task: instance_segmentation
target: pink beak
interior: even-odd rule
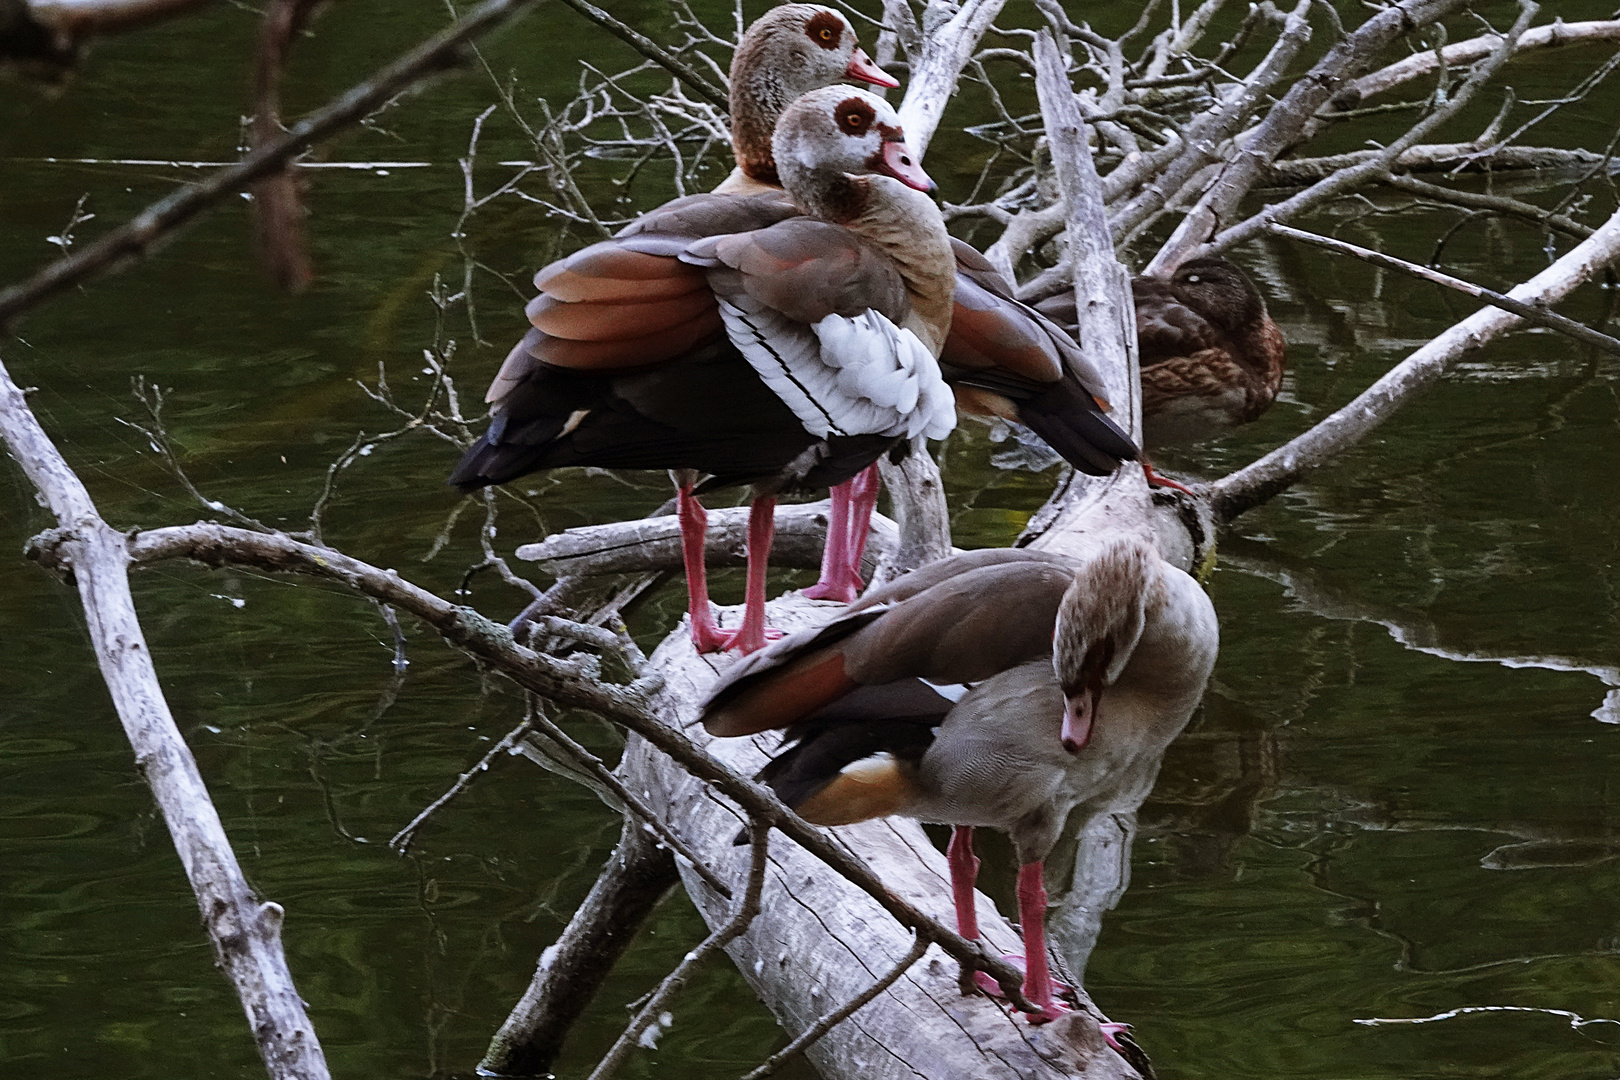
[[[1066,699],[1065,707],[1060,736],[1064,749],[1071,754],[1077,753],[1085,747],[1091,735],[1095,711],[1095,699],[1088,693],[1076,698]]]
[[[898,141],[886,141],[883,145],[882,157],[886,172],[908,186],[925,193],[933,193],[938,187],[921,167],[905,143]]]
[[[899,84],[898,80],[886,73],[874,63],[861,47],[857,46],[844,73],[849,77],[885,88],[897,88]]]

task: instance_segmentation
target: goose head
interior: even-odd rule
[[[782,111],[800,95],[850,79],[893,89],[899,82],[879,68],[860,46],[855,31],[844,15],[832,8],[809,4],[787,4],[773,9],[749,27],[735,52],[730,70],[730,105],[735,156],[745,175],[769,184],[777,181],[770,140]]]
[[[872,93],[836,85],[813,91],[796,100],[782,115],[772,145],[783,185],[800,206],[830,221],[845,222],[861,215],[874,192],[898,193],[900,187],[930,194],[935,187],[907,143],[894,108]]]
[[[1081,566],[1061,601],[1054,631],[1054,667],[1066,703],[1060,736],[1065,749],[1074,754],[1087,744],[1104,692],[1118,680],[1140,641],[1145,625],[1149,579],[1159,555],[1141,540],[1115,540],[1087,559]]]

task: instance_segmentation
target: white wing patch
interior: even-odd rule
[[[931,682],[927,680],[920,680],[932,689],[942,697],[952,702],[959,702],[970,691],[971,687],[965,684],[944,684]]]
[[[909,330],[897,326],[881,313],[869,310],[852,319],[830,314],[812,327],[795,321],[743,295],[720,298],[720,309],[729,337],[772,391],[791,408],[808,432],[819,437],[868,434],[941,439],[950,433],[956,422],[954,395],[944,383],[934,354]]]

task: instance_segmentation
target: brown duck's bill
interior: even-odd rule
[[[885,88],[898,88],[899,81],[878,67],[866,53],[863,48],[857,47],[854,52],[846,69],[846,76]]]
[[[925,193],[933,193],[938,187],[922,168],[905,142],[896,140],[884,141],[882,155],[883,171],[910,187]]]

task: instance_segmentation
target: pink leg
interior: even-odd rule
[[[1017,889],[1025,950],[1025,979],[1023,989],[1024,996],[1041,1011],[1029,1016],[1031,1023],[1042,1023],[1057,1018],[1065,1010],[1054,1001],[1044,934],[1047,900],[1043,877],[1043,863],[1038,860],[1020,866]]]
[[[689,618],[692,640],[699,653],[720,651],[724,646],[724,638],[716,626],[707,596],[705,552],[706,532],[706,512],[698,499],[692,495],[689,487],[680,487],[678,491],[677,515],[682,537],[682,545],[689,596]]]
[[[1018,897],[1026,956],[1011,955],[1003,958],[1025,969],[1025,978],[1022,990],[1024,997],[1040,1010],[1029,1015],[1030,1022],[1036,1024],[1045,1023],[1061,1015],[1066,1008],[1054,1000],[1054,990],[1068,990],[1066,985],[1052,981],[1045,945],[1044,926],[1047,900],[1043,877],[1043,863],[1038,861],[1021,865],[1018,878]],[[1005,997],[998,983],[982,970],[974,973],[974,982],[978,989],[994,997]],[[1112,1032],[1105,1029],[1104,1037],[1117,1048]]]
[[[762,496],[754,499],[751,505],[747,545],[747,581],[744,620],[739,630],[728,638],[724,647],[740,649],[746,654],[764,647],[768,639],[781,636],[780,632],[767,627],[765,621],[766,570],[774,532],[774,511],[776,500],[770,496]]]
[[[975,885],[979,862],[973,851],[973,828],[969,826],[954,826],[948,852],[948,858],[957,923],[958,932],[969,941],[977,940],[980,934],[976,916]]]
[[[852,602],[858,594],[858,586],[852,591],[844,579],[848,558],[848,542],[851,501],[851,490],[856,483],[852,480],[830,488],[830,505],[827,534],[820,576],[817,583],[803,592],[805,598],[831,600],[847,604]]]
[[[849,520],[848,571],[858,593],[863,584],[859,572],[861,562],[868,539],[870,523],[881,488],[881,478],[878,465],[872,464],[851,482],[851,506]]]

